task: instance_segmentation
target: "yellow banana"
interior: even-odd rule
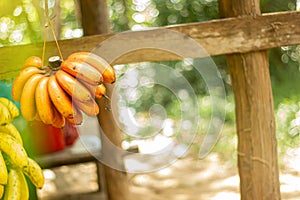
[[[4,185],[1,185],[0,183],[0,199],[2,199],[4,192]]]
[[[116,79],[115,71],[114,70],[112,66],[105,60],[101,57],[93,53],[89,52],[78,52],[71,54],[67,59],[67,61],[78,61],[87,63],[92,66],[96,69],[101,73],[103,77],[103,81],[109,83],[114,83]]]
[[[36,74],[32,76],[31,76],[28,80],[24,86],[20,101],[21,112],[23,117],[27,120],[29,121],[33,121],[35,118],[37,113],[35,99],[35,94],[36,88],[38,84],[42,77],[44,77],[44,76],[40,74]]]
[[[12,121],[12,117],[9,110],[8,109],[4,104],[0,103],[0,114],[1,112],[0,119],[0,125],[8,123]]]
[[[36,112],[36,114],[34,118],[34,120],[38,121],[42,121],[41,120],[40,116],[38,112]],[[36,109],[37,109],[37,108],[36,107]]]
[[[43,172],[40,166],[32,159],[28,157],[28,161],[27,165],[23,167],[23,172],[31,181],[33,185],[40,189],[43,187],[44,183],[44,177]]]
[[[83,120],[83,117],[81,111],[80,111],[73,106],[71,97],[64,91],[56,80],[56,76],[50,76],[48,83],[48,87],[49,95],[53,103],[57,110],[58,111],[68,120],[73,124],[81,124]]]
[[[94,85],[89,84],[85,82],[81,82],[90,92],[93,95],[91,96],[98,99],[102,97],[103,96],[107,96],[105,95],[106,91],[106,88],[104,84]]]
[[[94,99],[90,99],[90,101],[84,102],[84,103],[77,100],[74,100],[75,105],[83,112],[87,115],[90,116],[96,116],[98,115],[100,110],[99,111],[99,107],[98,105]]]
[[[74,61],[66,61],[61,64],[61,70],[62,70],[73,76],[78,80],[84,81],[91,84],[96,85],[94,84],[99,84],[103,82],[103,78],[101,74],[102,73],[98,71],[93,67],[87,63]]]
[[[17,107],[13,102],[6,98],[2,97],[0,97],[0,103],[4,104],[8,109],[10,112],[12,119],[18,116],[19,115],[19,111]]]
[[[67,93],[74,99],[76,99],[82,102],[86,102],[93,98],[89,90],[80,82],[77,79],[66,72],[62,70],[58,70],[55,76],[56,76],[56,79],[59,84],[64,90]]]
[[[57,111],[57,110],[53,105],[53,108],[55,112],[55,117],[53,122],[52,125],[53,126],[57,128],[61,128],[65,126],[65,118],[61,113]]]
[[[50,98],[48,91],[48,83],[49,77],[46,76],[41,79],[36,88],[35,97],[37,113],[38,113],[40,118],[43,123],[48,124],[53,124],[53,123],[55,119],[55,114],[54,107]]]
[[[7,200],[20,200],[22,199],[21,194],[22,187],[20,177],[19,179],[18,172],[14,169],[10,169],[10,171],[8,175],[8,182],[6,186],[5,187],[4,198],[2,199]]]
[[[35,67],[28,67],[24,69],[20,72],[20,73],[15,79],[12,86],[12,96],[13,100],[19,102],[21,98],[22,92],[25,84],[32,75],[37,74],[42,74],[46,72]]]
[[[1,151],[0,154],[0,185],[4,185],[7,184],[7,180],[8,176],[6,164],[3,157]],[[0,195],[1,197],[1,193],[0,191]]]
[[[22,69],[29,67],[36,67],[42,69],[43,67],[42,59],[39,57],[35,56],[31,56],[27,58],[24,62],[22,66]]]
[[[22,145],[17,142],[17,140],[12,137],[12,136],[2,132],[0,132],[0,150],[2,151],[8,156],[10,163],[17,167],[22,168],[27,165],[28,161],[27,160],[27,154],[25,150]]]
[[[14,138],[16,139],[16,141],[22,145],[23,143],[22,138],[18,130],[13,124],[9,123],[7,124],[6,124],[2,126],[0,126],[0,132],[6,133],[10,135]]]
[[[17,171],[17,175],[20,181],[21,187],[21,200],[28,200],[29,198],[29,192],[28,185],[26,181],[25,177],[22,171],[17,170],[16,173]]]

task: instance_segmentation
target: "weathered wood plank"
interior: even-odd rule
[[[253,51],[264,50],[276,47],[300,44],[300,12],[286,12],[266,14],[262,16],[246,16],[235,18],[230,18],[197,23],[184,24],[159,28],[151,30],[127,33],[129,38],[142,38],[146,31],[149,40],[152,36],[154,41],[156,35],[160,29],[167,29],[177,31],[187,35],[195,40],[204,47],[209,54],[213,56],[216,55],[238,53],[243,53]],[[28,56],[33,55],[41,56],[42,44],[32,44],[19,46],[5,47],[0,48],[0,79],[9,78],[15,76],[22,63]],[[116,34],[105,34],[103,35],[89,36],[81,38],[59,41],[64,57],[76,51],[90,51],[103,41],[115,35]],[[172,60],[179,59],[179,57],[165,52],[158,51],[154,49],[148,50],[137,51],[121,57],[115,60],[113,64],[128,63],[147,61]],[[54,41],[47,44],[47,56],[56,55],[57,52]],[[192,50],[188,56],[192,58],[206,56],[206,54],[202,55],[196,54]]]

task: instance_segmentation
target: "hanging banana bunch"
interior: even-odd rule
[[[95,99],[105,96],[106,89],[103,83],[114,83],[116,79],[114,69],[106,61],[96,54],[88,52],[78,52],[71,54],[65,61],[62,55],[51,19],[49,15],[48,1],[44,1],[45,15],[44,42],[42,52],[42,57],[32,56],[26,59],[22,66],[22,70],[14,80],[12,88],[12,97],[16,102],[20,102],[21,113],[24,118],[29,121],[37,120],[49,125],[59,128],[64,127],[66,120],[75,125],[81,124],[83,120],[83,113],[89,116],[96,116],[100,111]],[[46,29],[50,27],[55,41],[59,56],[54,56],[49,58],[48,65],[44,65],[46,46]]]
[[[42,188],[44,184],[44,178],[42,170],[38,164],[34,160],[27,156],[27,154],[23,146],[22,138],[18,130],[11,122],[19,115],[19,111],[15,104],[6,98],[0,97],[0,113],[1,111],[0,120],[0,199],[11,200],[16,199],[20,199],[24,200],[29,199],[29,195],[28,186],[24,176],[26,176],[30,179],[33,184],[38,188]]]
[[[38,120],[55,127],[60,128],[64,126],[66,119],[73,124],[81,124],[83,119],[82,112],[89,116],[96,116],[100,111],[95,99],[105,96],[106,89],[103,83],[114,83],[116,79],[114,70],[107,62],[97,55],[89,52],[78,52],[70,55],[65,61],[61,61],[60,57],[56,56],[49,58],[49,64],[43,67],[41,58],[34,56],[28,58],[24,63],[21,71],[14,81],[12,87],[12,97],[15,101],[20,102],[21,113],[24,118],[29,121]]]

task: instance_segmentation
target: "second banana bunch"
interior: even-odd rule
[[[8,200],[19,199],[25,200],[29,199],[29,194],[27,182],[25,178],[26,175],[37,188],[42,188],[44,184],[44,177],[42,169],[40,167],[34,160],[27,156],[26,150],[24,149],[23,144],[22,138],[19,132],[15,126],[11,122],[19,115],[19,111],[15,104],[6,98],[0,97],[0,111],[2,115],[0,115],[0,199]]]
[[[65,61],[61,61],[58,56],[50,57],[48,66],[43,66],[41,58],[34,56],[29,57],[24,63],[21,71],[14,81],[12,88],[12,97],[15,101],[20,102],[22,116],[29,121],[38,120],[58,128],[62,128],[65,124],[65,119],[74,124],[81,124],[83,120],[82,112],[89,116],[96,116],[99,112],[99,108],[94,98],[100,98],[105,95],[106,89],[103,83],[114,83],[116,79],[114,69],[103,59],[98,55],[88,52],[77,52],[70,55]]]

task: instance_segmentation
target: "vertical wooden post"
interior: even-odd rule
[[[130,200],[127,175],[124,170],[124,166],[123,159],[122,155],[117,155],[112,148],[111,144],[103,141],[106,141],[102,138],[102,155],[104,160],[113,166],[103,165],[103,166],[108,194],[109,200]],[[121,147],[122,136],[119,128],[115,121],[112,111],[106,110],[107,102],[106,104],[107,99],[102,98],[97,102],[100,106],[100,110],[99,119],[101,127],[104,133],[110,142],[117,147]],[[112,93],[114,85],[106,85],[107,90],[106,94],[110,97]],[[117,166],[123,170],[122,172],[111,167]]]
[[[236,111],[236,120],[238,136],[238,163],[240,179],[241,200],[252,200],[256,199],[265,200],[280,200],[280,191],[279,176],[277,158],[277,146],[272,93],[269,72],[268,56],[266,51],[253,52],[242,54],[227,55],[227,61],[231,77],[232,85],[235,97]],[[256,16],[261,15],[259,3],[259,0],[219,0],[219,4],[220,12],[222,17],[237,17],[243,15]]]
[[[105,0],[80,0],[82,23],[83,29],[85,35],[104,34],[109,32],[109,19],[108,14],[107,5]],[[129,200],[129,193],[127,176],[124,172],[114,169],[109,166],[104,165],[98,167],[102,168],[104,172],[107,192],[108,198],[110,200]],[[99,121],[102,129],[107,138],[116,146],[119,147],[121,146],[121,132],[119,128],[116,123],[111,111],[105,110],[106,103],[104,98],[102,98],[97,102],[100,107]],[[112,162],[118,163],[122,163],[122,158],[116,157],[110,154],[108,144],[102,142],[102,147],[103,151],[102,153],[105,158],[109,157]],[[111,96],[113,85],[107,85],[107,95]]]

